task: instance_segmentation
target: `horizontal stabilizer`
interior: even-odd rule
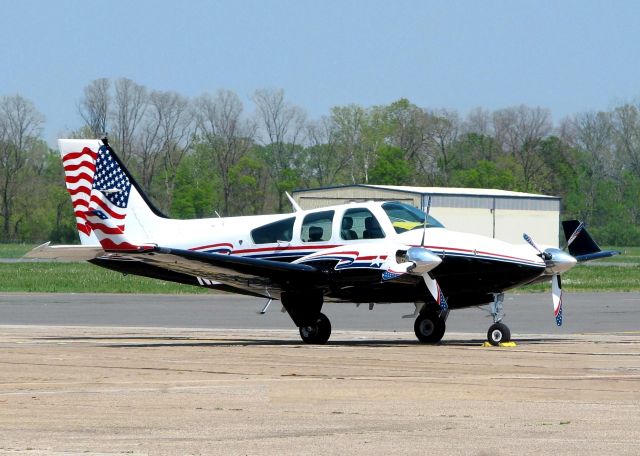
[[[611,250],[607,251],[602,251],[596,242],[595,242],[581,222],[577,220],[562,221],[565,237],[568,243],[568,247],[569,253],[573,256],[580,262],[588,261],[612,256],[620,254],[620,252]]]
[[[104,254],[103,248],[99,245],[52,245],[48,242],[33,249],[25,254],[22,258],[32,260],[46,260],[54,262],[74,262],[85,261],[93,259]]]
[[[610,250],[606,250],[594,253],[574,256],[578,262],[589,261],[618,255],[622,252]]]

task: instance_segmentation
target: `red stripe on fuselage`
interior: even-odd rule
[[[433,246],[424,246],[428,249],[434,250],[434,254],[437,250],[454,251],[469,253],[473,253],[483,255],[487,255],[524,262],[539,264],[531,260],[522,258],[488,252],[475,250],[456,248],[451,247]],[[422,247],[417,245],[413,247]]]
[[[213,248],[218,247],[229,247],[231,250],[233,247],[233,245],[229,243],[218,243],[220,244],[215,244],[207,245],[196,247],[189,248],[189,250],[195,251],[200,250]]]
[[[300,250],[319,249],[325,249],[339,247],[342,245],[312,245],[310,246],[294,246],[272,247],[259,248],[251,249],[237,250],[232,253],[235,254],[240,254],[257,252],[270,251]]]

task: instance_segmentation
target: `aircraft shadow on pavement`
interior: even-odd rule
[[[300,341],[292,339],[252,338],[225,339],[221,338],[205,338],[185,336],[69,336],[48,336],[37,339],[42,340],[62,342],[66,341],[75,342],[101,342],[99,346],[115,348],[206,347],[259,346],[297,346],[302,347],[307,345]],[[364,340],[348,340],[332,339],[324,347],[336,346],[353,347],[391,347],[424,345],[416,340],[407,339],[385,340],[368,339]],[[477,338],[478,339],[445,339],[434,347],[480,347],[486,340]],[[519,345],[535,345],[548,343],[571,342],[571,340],[551,337],[547,338],[527,338],[514,341]],[[425,347],[433,346],[425,343]],[[107,341],[114,341],[112,344]]]

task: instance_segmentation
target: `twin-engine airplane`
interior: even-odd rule
[[[432,217],[410,206],[396,202],[352,203],[304,211],[291,199],[295,212],[288,214],[184,220],[170,219],[160,213],[147,198],[106,140],[60,139],[59,144],[65,172],[67,188],[71,196],[82,246],[41,246],[30,256],[86,257],[91,263],[117,271],[268,299],[262,314],[273,299],[279,299],[306,343],[321,344],[328,342],[331,331],[330,320],[321,312],[324,302],[359,303],[415,303],[415,334],[422,343],[438,343],[445,333],[447,318],[451,309],[490,304],[494,322],[488,330],[488,341],[494,345],[511,340],[509,328],[503,323],[503,292],[521,285],[552,280],[555,323],[562,325],[561,274],[579,262],[613,255],[618,252],[602,251],[591,238],[581,222],[570,221],[563,224],[569,252],[554,248],[541,249],[525,234],[528,244],[514,245],[491,238],[448,230]]]

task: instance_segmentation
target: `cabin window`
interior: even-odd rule
[[[425,214],[417,208],[403,203],[395,202],[389,202],[382,205],[383,210],[385,211],[391,222],[396,232],[399,233],[415,229],[422,229],[424,226]],[[439,221],[428,215],[426,226],[427,228],[432,227],[444,227]]]
[[[276,243],[280,241],[288,242],[292,241],[293,227],[296,217],[292,217],[262,226],[251,231],[251,236],[254,243],[259,244]]]
[[[354,208],[345,211],[341,223],[341,238],[345,240],[373,239],[384,238],[385,234],[375,216],[367,208]]]
[[[332,234],[332,226],[334,214],[334,211],[323,211],[309,214],[303,219],[301,234],[301,240],[304,242],[318,242],[331,240]]]

